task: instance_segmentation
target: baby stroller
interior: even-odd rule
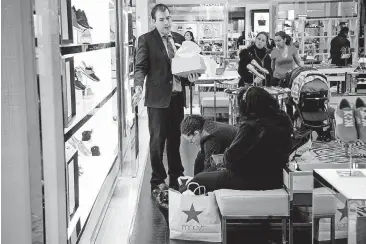
[[[292,71],[290,76],[289,85],[291,92],[291,103],[296,107],[293,119],[294,121],[295,129],[309,129],[317,132],[319,141],[331,141],[332,121],[329,115],[328,106],[330,90],[330,86],[325,75],[314,69],[309,69],[297,68]]]

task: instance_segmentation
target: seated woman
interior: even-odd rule
[[[201,148],[197,155],[194,166],[194,176],[201,172],[214,171],[217,169],[214,165],[211,165],[211,156],[214,154],[223,154],[224,152],[230,145],[234,139],[239,129],[239,128],[231,125],[213,121],[207,120],[203,117],[199,115],[192,115],[185,117],[181,124],[181,132],[184,138],[190,142],[195,144]]]
[[[254,80],[253,76],[254,74],[257,78],[258,83],[262,83],[262,81],[265,81],[263,85],[267,85],[270,79],[272,73],[271,64],[271,58],[267,49],[268,37],[267,33],[263,32],[259,32],[256,37],[254,45],[242,50],[239,54],[240,59],[239,63],[238,72],[241,78],[239,82],[239,87],[243,87],[245,83],[252,84]]]
[[[213,191],[219,189],[251,190],[265,190],[282,188],[283,182],[283,177],[282,170],[288,162],[292,147],[291,135],[293,131],[290,119],[286,113],[280,110],[279,104],[269,93],[262,88],[258,87],[250,87],[246,92],[244,88],[238,95],[238,100],[240,112],[244,119],[240,127],[239,131],[231,145],[224,153],[223,162],[227,169],[213,172],[204,172],[196,175],[191,181],[205,186],[208,191]],[[182,192],[186,189],[182,188]]]

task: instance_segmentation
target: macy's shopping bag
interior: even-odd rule
[[[220,219],[218,207],[214,193],[210,192],[206,194],[204,186],[200,186],[195,189],[195,191],[202,188],[204,189],[202,195],[195,195],[195,193],[189,190],[185,192],[181,193],[175,190],[169,189],[169,219],[170,237],[171,239],[190,240],[212,242],[221,242],[221,219]],[[197,184],[192,182],[189,184]]]

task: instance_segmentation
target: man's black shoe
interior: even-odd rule
[[[157,185],[155,184],[151,184],[151,194],[156,200],[160,193],[161,192],[165,190],[168,190],[168,186],[164,183],[162,183]]]

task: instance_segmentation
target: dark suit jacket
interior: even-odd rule
[[[173,76],[171,70],[171,62],[169,58],[164,44],[160,34],[156,29],[155,29],[139,37],[138,41],[138,45],[136,53],[136,58],[134,78],[134,85],[143,87],[145,76],[146,78],[145,106],[155,108],[167,108],[171,102]],[[178,33],[172,32],[174,43],[182,44],[184,37]],[[184,100],[182,102],[182,106],[185,106],[185,85],[189,83],[188,79],[180,78],[182,86]],[[177,50],[180,47],[176,46]]]

